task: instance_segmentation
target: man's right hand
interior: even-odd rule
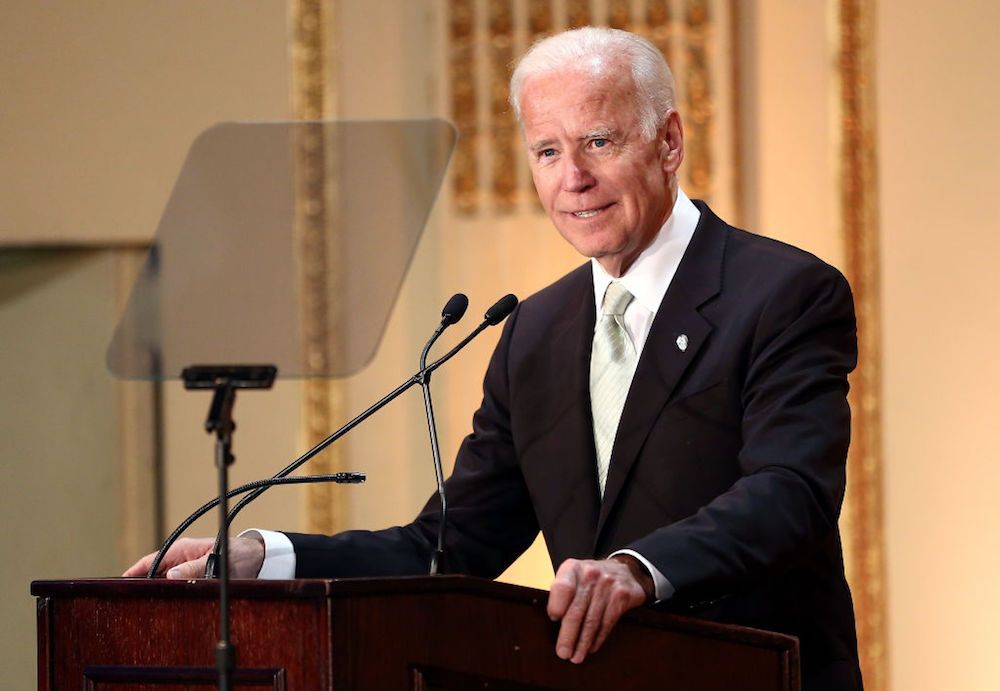
[[[161,562],[156,575],[165,575],[169,579],[194,579],[204,577],[207,559],[214,545],[214,538],[181,538],[172,545]],[[236,579],[256,578],[262,566],[265,554],[263,540],[258,537],[230,537],[229,544],[229,553],[230,577]],[[145,556],[130,567],[123,573],[123,577],[141,577],[146,575],[156,555],[155,552]]]

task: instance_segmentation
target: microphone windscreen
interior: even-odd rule
[[[514,309],[518,303],[518,298],[512,294],[508,294],[499,300],[485,312],[485,319],[491,326],[496,325],[503,321]]]
[[[459,322],[464,315],[467,309],[469,302],[467,296],[458,292],[450,298],[444,307],[441,314],[443,324],[449,325]]]

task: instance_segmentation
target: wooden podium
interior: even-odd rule
[[[644,610],[628,613],[602,648],[579,666],[561,660],[553,653],[558,627],[545,615],[547,592],[471,578],[446,576],[387,579],[268,581],[234,581],[231,585],[232,632],[237,651],[236,689],[371,691],[518,691],[541,690],[799,691],[799,645],[793,637]],[[215,686],[214,647],[217,637],[217,582],[110,579],[33,582],[30,592],[38,598],[38,689],[138,690],[201,689]]]

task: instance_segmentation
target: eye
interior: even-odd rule
[[[592,145],[596,148],[603,148],[611,142],[605,138],[596,138],[592,140]]]
[[[556,155],[555,149],[551,148],[546,148],[539,151],[539,158],[550,158]]]

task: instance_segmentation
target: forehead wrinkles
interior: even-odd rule
[[[638,128],[638,114],[636,104],[636,91],[630,74],[605,73],[598,75],[573,69],[553,71],[531,76],[525,83],[522,93],[522,115],[524,134],[530,145],[536,139],[556,134],[555,130],[564,131],[571,137],[583,136],[594,131],[607,130],[626,132]]]

